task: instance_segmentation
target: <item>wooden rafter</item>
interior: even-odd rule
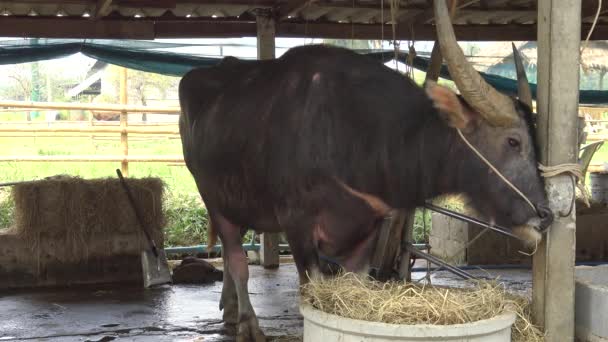
[[[307,6],[310,3],[315,1],[313,0],[290,0],[285,4],[279,7],[278,16],[279,20],[283,20],[288,18],[289,16],[298,12]]]
[[[419,14],[406,20],[399,23],[399,24],[408,26],[413,25],[423,24],[433,20],[434,18],[434,12],[432,6],[432,1],[431,3],[431,7],[425,10]],[[464,0],[459,2],[457,9],[459,10],[464,9],[481,1],[479,0]]]
[[[100,18],[108,15],[110,11],[112,3],[113,0],[98,0],[94,17],[95,19],[99,19]]]

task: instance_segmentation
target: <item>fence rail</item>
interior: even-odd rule
[[[131,139],[135,141],[153,139],[179,139],[179,131],[177,122],[156,122],[152,123],[138,122],[131,122],[127,120],[129,113],[169,114],[174,115],[180,113],[180,108],[172,106],[144,106],[101,104],[5,101],[0,101],[0,109],[13,108],[36,110],[83,110],[92,113],[88,121],[16,121],[0,122],[0,137],[19,138],[80,137],[87,137],[93,140],[121,140],[121,155],[70,155],[0,156],[0,162],[121,162],[124,174],[128,174],[128,162],[162,162],[172,166],[185,165],[182,155],[153,156],[145,155],[128,155],[128,135],[134,135]],[[92,115],[94,111],[116,112],[121,114],[120,121],[92,121]],[[603,140],[608,140],[608,133],[589,133],[586,141],[591,142]],[[581,107],[579,112],[603,112],[604,108],[595,108]],[[593,170],[602,168],[602,163],[592,162],[589,169]],[[608,120],[594,120],[587,121],[599,124],[608,122]]]
[[[13,101],[0,101],[0,108],[14,108],[37,109],[62,110],[77,110],[96,111],[117,112],[140,113],[148,113],[171,114],[175,115],[180,113],[181,111],[180,107],[170,106],[163,107],[159,106],[140,106],[121,104],[123,105],[83,103],[65,103],[43,102]]]

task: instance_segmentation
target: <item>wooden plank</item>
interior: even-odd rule
[[[566,163],[576,163],[578,155],[578,119],[579,75],[579,52],[581,32],[581,2],[566,0],[546,0],[538,2],[538,21],[541,23],[538,28],[538,117],[538,131],[542,162],[548,166]],[[575,237],[576,223],[574,210],[566,217],[561,217],[559,212],[567,212],[575,192],[569,176],[559,176],[546,179],[546,184],[550,205],[556,216],[555,220],[533,258],[533,310],[536,322],[544,327],[547,334],[546,341],[574,341],[574,283]]]
[[[262,60],[275,58],[275,20],[270,16],[258,15],[256,20],[257,32],[257,57]],[[260,262],[263,267],[268,268],[279,268],[279,235],[276,233],[264,233],[260,235]]]

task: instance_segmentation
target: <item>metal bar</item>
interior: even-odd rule
[[[208,253],[207,245],[196,245],[198,246],[178,247],[169,247],[165,248],[165,253],[168,254],[193,253]],[[247,251],[251,250],[255,251],[259,251],[260,247],[260,244],[243,243],[243,249]],[[289,251],[290,249],[289,244],[279,244],[278,246],[280,251]],[[213,252],[221,252],[221,245],[217,245],[213,247]]]
[[[471,279],[475,279],[477,278],[467,272],[449,264],[440,259],[436,257],[421,251],[414,246],[408,243],[407,247],[409,251],[413,254],[430,262],[443,267],[447,270],[467,280]]]
[[[504,235],[514,238],[518,240],[523,241],[522,239],[510,232],[505,228],[501,226],[497,225],[491,225],[487,223],[471,217],[443,208],[434,205],[429,203],[425,203],[424,207],[437,212],[460,220],[478,225],[492,230]]]

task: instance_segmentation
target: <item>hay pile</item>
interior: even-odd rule
[[[76,177],[62,176],[15,185],[12,194],[15,205],[15,224],[11,230],[25,241],[30,250],[37,251],[51,243],[55,248],[51,252],[54,258],[64,262],[73,262],[87,259],[92,249],[97,256],[109,256],[119,247],[102,244],[112,243],[109,238],[117,234],[138,234],[143,247],[144,236],[125,192],[117,178],[96,179],[88,180]],[[165,222],[162,205],[164,185],[159,178],[144,178],[140,179],[126,179],[145,223],[158,245],[162,246],[163,237],[162,232]]]
[[[422,324],[446,325],[467,323],[489,318],[508,312],[515,312],[517,316],[512,332],[513,341],[544,341],[542,333],[538,328],[530,323],[531,314],[527,300],[507,293],[502,286],[487,282],[479,282],[474,289],[460,289],[429,286],[419,286],[397,282],[381,283],[349,272],[331,279],[312,280],[302,288],[302,300],[317,309],[332,314],[349,318],[368,321],[407,325]]]

